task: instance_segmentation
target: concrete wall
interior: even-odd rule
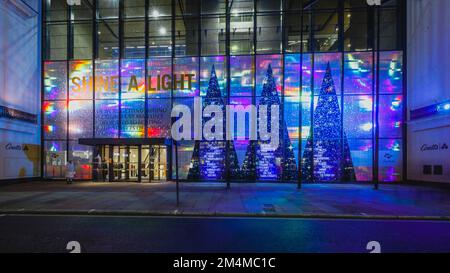
[[[40,38],[39,25],[39,1],[33,0],[0,0],[0,106],[28,113],[37,116],[38,124],[26,122],[15,119],[0,117],[0,180],[37,177],[40,171],[40,123],[40,55],[39,42]],[[24,12],[17,9],[10,3],[15,1],[27,7]]]
[[[407,27],[407,69],[408,111],[414,110],[450,100],[450,17],[450,0],[408,0],[407,5],[407,14],[408,18]],[[450,115],[442,115],[408,122],[408,180],[450,183],[450,149],[445,149],[446,146],[450,146]],[[427,175],[423,173],[423,165],[442,165],[444,175]]]

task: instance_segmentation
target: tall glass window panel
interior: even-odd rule
[[[44,2],[45,12],[46,17],[45,20],[48,21],[65,21],[67,20],[68,10],[68,6],[66,1],[54,0],[48,0]]]
[[[284,0],[282,1],[284,6],[283,10],[286,11],[298,11],[302,9],[303,7],[303,3],[301,3],[305,1],[293,0]]]
[[[225,54],[225,45],[226,35],[225,17],[223,16],[221,17],[211,16],[209,17],[202,17],[201,22],[201,53],[203,56],[208,55],[221,55]],[[210,2],[215,2],[214,0]]]
[[[360,96],[344,96],[344,133],[347,138],[362,138],[371,139],[373,134],[373,113],[372,109],[373,101],[373,97],[369,95],[364,95]]]
[[[253,56],[230,56],[230,64],[231,84],[230,91],[232,96],[251,96],[253,88],[254,82]]]
[[[400,48],[401,44],[399,37],[401,36],[399,25],[401,25],[400,19],[403,17],[399,15],[399,8],[390,8],[386,9],[380,9],[380,50],[395,50]]]
[[[147,101],[148,107],[148,121],[147,138],[167,138],[171,137],[171,99],[150,99]]]
[[[119,60],[95,60],[95,99],[118,99],[119,95]]]
[[[149,56],[171,56],[172,52],[172,24],[171,20],[161,19],[155,19],[154,20],[152,16],[149,22],[149,39],[148,43],[149,47]]]
[[[398,51],[388,51],[386,52],[380,52],[380,69],[379,76],[380,88],[379,90],[380,94],[403,94],[403,53]]]
[[[253,13],[242,13],[238,8],[233,8],[231,13],[230,24],[230,51],[232,55],[249,54],[254,54],[254,20]],[[238,3],[234,3],[233,6],[234,6]]]
[[[175,6],[176,4],[175,11],[175,15],[180,17],[185,16],[198,16],[200,15],[201,7],[201,0],[179,0],[181,1],[176,1]]]
[[[145,101],[142,99],[134,99],[132,100],[128,99],[121,101],[121,137],[126,138],[140,138],[145,137],[144,122],[145,124]]]
[[[199,77],[198,73],[199,65],[199,59],[196,57],[187,57],[183,58],[178,58],[174,59],[174,73],[172,81],[174,93],[174,97],[190,97],[199,95]]]
[[[171,66],[172,60],[171,58],[152,58],[147,61],[148,69],[147,81],[148,97],[151,98],[171,98],[172,80],[172,70]]]
[[[229,2],[230,6],[231,10],[230,8],[232,14],[237,13],[249,12],[253,12],[254,10],[254,1],[252,0],[234,0],[231,2]]]
[[[145,59],[125,59],[121,61],[121,96],[122,100],[129,99],[145,98]]]
[[[373,90],[373,80],[374,80],[372,71],[373,63],[373,57],[371,52],[356,52],[352,53],[346,53],[344,63],[344,94],[372,94]]]
[[[199,47],[199,25],[198,25],[200,21],[198,17],[197,18],[193,17],[185,17],[181,18],[176,18],[175,25],[176,29],[175,36],[175,46],[176,44],[175,53],[178,56],[194,56],[198,55],[199,50],[198,45]]]
[[[194,98],[175,98],[173,101],[173,107],[188,107],[190,110],[192,115],[191,118],[191,126],[190,130],[191,134],[191,139],[195,138],[194,137],[194,126],[195,118],[193,114],[194,112]],[[189,131],[183,131],[185,130],[189,130],[189,128],[185,128],[183,127],[179,130],[181,134],[184,133],[188,134]]]
[[[356,181],[363,182],[372,181],[373,167],[372,160],[373,162],[373,148],[371,139],[348,139],[348,143],[350,151],[353,166],[355,174]]]
[[[310,133],[307,144],[304,149],[303,160],[304,179],[319,182],[335,182],[344,179],[353,179],[352,173],[349,171],[349,178],[344,178],[344,171],[341,171],[341,162],[352,160],[349,152],[347,138],[341,139],[343,122],[341,118],[343,110],[340,97],[341,69],[341,53],[314,54],[314,102],[313,100],[314,111],[312,114],[312,130]]]
[[[379,103],[379,134],[380,138],[402,138],[403,113],[403,95],[381,95]]]
[[[403,147],[401,139],[380,139],[379,144],[379,177],[380,181],[389,182],[395,182],[402,181],[402,159]]]
[[[172,0],[149,0],[149,16],[154,19],[157,19],[162,16],[171,16],[172,14]]]
[[[146,0],[127,0],[125,1],[124,2],[124,17],[127,18],[133,18],[144,17],[145,15],[145,4]]]
[[[72,22],[73,34],[73,58],[77,60],[82,59],[92,59],[93,44],[92,37],[93,27],[91,22]]]
[[[313,24],[315,51],[317,52],[321,52],[338,51],[339,47],[339,34],[338,17],[339,17],[337,12],[315,12],[313,18],[314,16],[314,26]]]
[[[177,142],[178,146],[178,173],[179,179],[183,180],[187,180],[188,178],[189,171],[192,165],[191,166],[192,157],[194,149],[194,141],[186,141],[185,140]],[[176,167],[175,160],[172,160],[172,177],[176,177]],[[172,158],[175,158],[175,149],[172,149]]]
[[[287,135],[289,139],[283,139],[283,144],[285,148],[293,152],[295,157],[295,162],[298,167],[298,142],[300,134],[300,130],[299,126],[300,122],[300,118],[299,114],[300,110],[300,105],[298,97],[284,97],[283,109],[284,119],[284,124],[281,125],[286,127],[285,130],[287,131],[288,135]],[[289,156],[290,155],[285,155],[285,158]]]
[[[257,96],[261,96],[263,89],[264,83],[269,71],[269,67],[271,67],[276,86],[276,90],[280,98],[281,94],[283,80],[282,70],[282,55],[277,54],[275,55],[258,55],[256,58],[256,92]]]
[[[270,11],[279,11],[281,8],[281,0],[257,0],[256,2],[257,12]]]
[[[145,58],[146,53],[145,44],[145,20],[134,19],[134,20],[129,19],[129,20],[124,21],[123,48],[123,54],[124,58]]]
[[[63,100],[67,98],[67,62],[44,62],[44,100]]]
[[[66,162],[67,152],[67,141],[45,141],[44,144],[45,163],[44,168],[44,176],[48,178],[61,178],[65,177]]]
[[[67,42],[67,23],[61,23],[47,23],[46,26],[45,49],[45,58],[48,60],[67,60],[67,49],[68,51]]]
[[[74,163],[76,169],[75,172],[75,179],[80,179],[87,180],[92,179],[92,165],[93,151],[92,147],[78,144],[78,141],[69,141],[69,157]]]
[[[251,119],[249,111],[251,110],[252,104],[252,97],[230,97],[230,105],[236,107],[234,109],[236,113],[229,122],[233,124],[234,130],[231,131],[233,138],[233,143],[234,151],[232,153],[236,152],[237,161],[240,171],[240,179],[246,181],[253,179],[256,174],[256,171],[254,167],[256,163],[252,153],[253,145],[250,145],[251,131]],[[256,120],[252,121],[256,123]]]
[[[257,34],[257,53],[281,53],[282,43],[281,44],[282,32],[281,17],[278,13],[277,15],[257,15],[257,24],[256,28]]]
[[[69,99],[73,100],[74,99],[93,99],[93,88],[92,65],[92,61],[70,61],[69,64]]]
[[[283,107],[284,121],[288,134],[289,140],[283,140],[286,151],[288,152],[293,151],[295,158],[295,162],[298,166],[299,159],[298,154],[298,141],[300,137],[300,110],[301,112],[300,87],[301,84],[300,79],[301,74],[300,63],[301,54],[286,54],[284,62],[285,67],[284,72],[284,90]]]
[[[346,10],[344,13],[344,51],[362,51],[371,49],[369,42],[369,33],[371,33],[368,27],[369,8],[367,7],[366,9],[350,10]]]
[[[329,63],[332,78],[334,82],[334,87],[338,95],[341,91],[341,75],[342,71],[341,67],[342,65],[341,61],[342,53],[322,53],[320,54],[314,54],[314,83],[315,95],[319,95],[321,90],[324,77],[325,77],[328,65]]]
[[[339,99],[334,96],[324,95],[326,96],[314,96],[314,102],[313,125],[313,139],[313,146],[305,146],[305,152],[312,147],[313,159],[314,181],[319,182],[336,182],[342,179],[341,175],[344,174],[339,172],[341,164],[350,153],[345,148],[345,142],[348,142],[348,138],[341,139],[342,128],[341,130],[342,122],[340,115],[342,110],[342,106]],[[307,164],[311,164],[310,160]]]
[[[67,101],[44,101],[42,106],[43,110],[44,118],[44,139],[66,139],[67,137],[66,131],[67,123]]]
[[[255,145],[254,150],[254,155],[256,159],[256,177],[257,181],[280,181],[282,177],[283,166],[282,163],[284,159],[284,149],[283,149],[285,141],[284,140],[283,135],[280,135],[278,147],[274,150],[265,148],[260,144],[264,144],[261,140],[258,140],[258,145]],[[276,92],[270,91],[264,96],[256,97],[256,103],[257,109],[260,109],[261,105],[266,105],[268,106],[277,105],[276,100],[276,95],[280,101],[280,99]],[[279,128],[282,133],[286,128],[284,123],[282,121],[281,108],[279,114],[280,119]],[[268,111],[271,111],[271,107],[268,107]]]
[[[300,12],[285,12],[284,15],[284,33],[285,37],[284,41],[285,41],[284,49],[286,53],[300,52],[302,44],[301,37],[302,33],[301,14]]]
[[[69,139],[76,140],[80,138],[93,138],[93,102],[90,100],[73,100],[69,102],[69,124],[68,128],[69,132]]]
[[[285,96],[300,97],[300,89],[301,83],[300,78],[301,74],[300,63],[301,54],[285,54],[284,57],[284,92]]]
[[[246,110],[250,111],[250,107],[252,104],[252,97],[230,97],[230,105],[234,106],[235,111],[236,113],[229,122],[233,124],[234,131],[230,132],[234,136],[233,140],[250,140],[251,136],[251,125],[250,121],[251,121],[249,113],[246,112]]]
[[[301,45],[303,52],[310,52],[313,50],[311,41],[313,40],[312,37],[314,35],[313,30],[312,32],[314,22],[312,20],[313,17],[312,12],[303,11],[303,19],[299,19],[302,20],[302,38]]]
[[[117,20],[102,20],[97,22],[97,28],[98,26],[97,34],[98,46],[97,44],[98,50],[98,58],[103,59],[119,58],[119,25]]]
[[[92,18],[93,11],[94,5],[93,6],[94,0],[84,0],[82,1],[81,1],[80,5],[72,5],[71,8],[71,12],[72,12],[71,16],[71,20],[91,20]],[[63,2],[65,1],[60,1]]]
[[[227,65],[225,56],[218,56],[214,57],[201,57],[200,84],[200,92],[201,96],[206,96],[212,74],[213,68],[214,68],[219,85],[220,90],[223,98],[225,99],[226,97],[227,88],[226,83],[227,79],[226,70]]]
[[[304,151],[306,141],[310,136],[312,123],[311,122],[311,104],[312,102],[311,97],[312,81],[313,83],[312,76],[312,54],[302,54],[302,67],[301,74],[302,72],[301,91],[301,127],[302,147],[302,154]]]
[[[336,9],[338,6],[338,2],[340,1],[328,0],[318,0],[311,3],[313,4],[308,6],[311,7],[316,11],[316,12],[322,10],[327,10]],[[302,2],[305,2],[305,4],[309,4],[310,2],[307,0]]]
[[[213,1],[209,0],[201,0],[201,13],[204,14],[213,14],[217,15],[222,14],[220,15],[225,15],[226,11],[226,1],[224,0],[217,0]]]
[[[119,114],[119,100],[95,100],[95,138],[118,138]]]
[[[119,16],[119,0],[98,0],[97,3],[98,14],[97,12],[98,19],[109,19],[118,18]]]

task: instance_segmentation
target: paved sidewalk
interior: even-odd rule
[[[271,184],[267,183],[249,184],[232,184],[230,189],[225,189],[225,184],[215,183],[180,183],[180,206],[176,207],[175,183],[142,184],[134,183],[103,183],[79,182],[68,186],[63,182],[30,182],[0,187],[0,213],[43,213],[98,214],[162,215],[204,215],[263,216],[310,217],[378,217],[382,218],[415,217],[429,217],[450,220],[450,189],[444,189],[420,186],[390,185],[381,185],[378,191],[373,190],[372,185],[326,184],[306,184],[298,191],[295,184]]]

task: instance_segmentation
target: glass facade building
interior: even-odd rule
[[[398,182],[403,180],[405,100],[403,55],[404,41],[404,1],[389,1],[379,7],[369,6],[365,0],[141,0],[82,0],[80,5],[68,6],[66,1],[44,0],[43,31],[42,143],[44,177],[55,178],[64,176],[63,166],[67,160],[73,160],[77,168],[77,178],[146,181],[174,179],[176,172],[181,180],[207,181],[352,182]],[[194,108],[194,98],[200,97],[208,105],[213,90],[219,90],[217,97],[225,105],[267,105],[268,101],[276,101],[280,107],[280,147],[273,154],[263,151],[259,142],[248,139],[248,128],[237,132],[234,140],[221,142],[182,140],[175,145],[171,140],[172,106],[182,104]]]

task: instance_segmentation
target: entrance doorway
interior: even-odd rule
[[[156,145],[146,145],[142,147],[142,181],[145,182],[162,181],[166,181],[167,177],[167,150],[166,146]]]
[[[98,181],[121,182],[158,182],[167,180],[167,147],[163,145],[96,145],[98,154],[94,159],[94,179]]]

